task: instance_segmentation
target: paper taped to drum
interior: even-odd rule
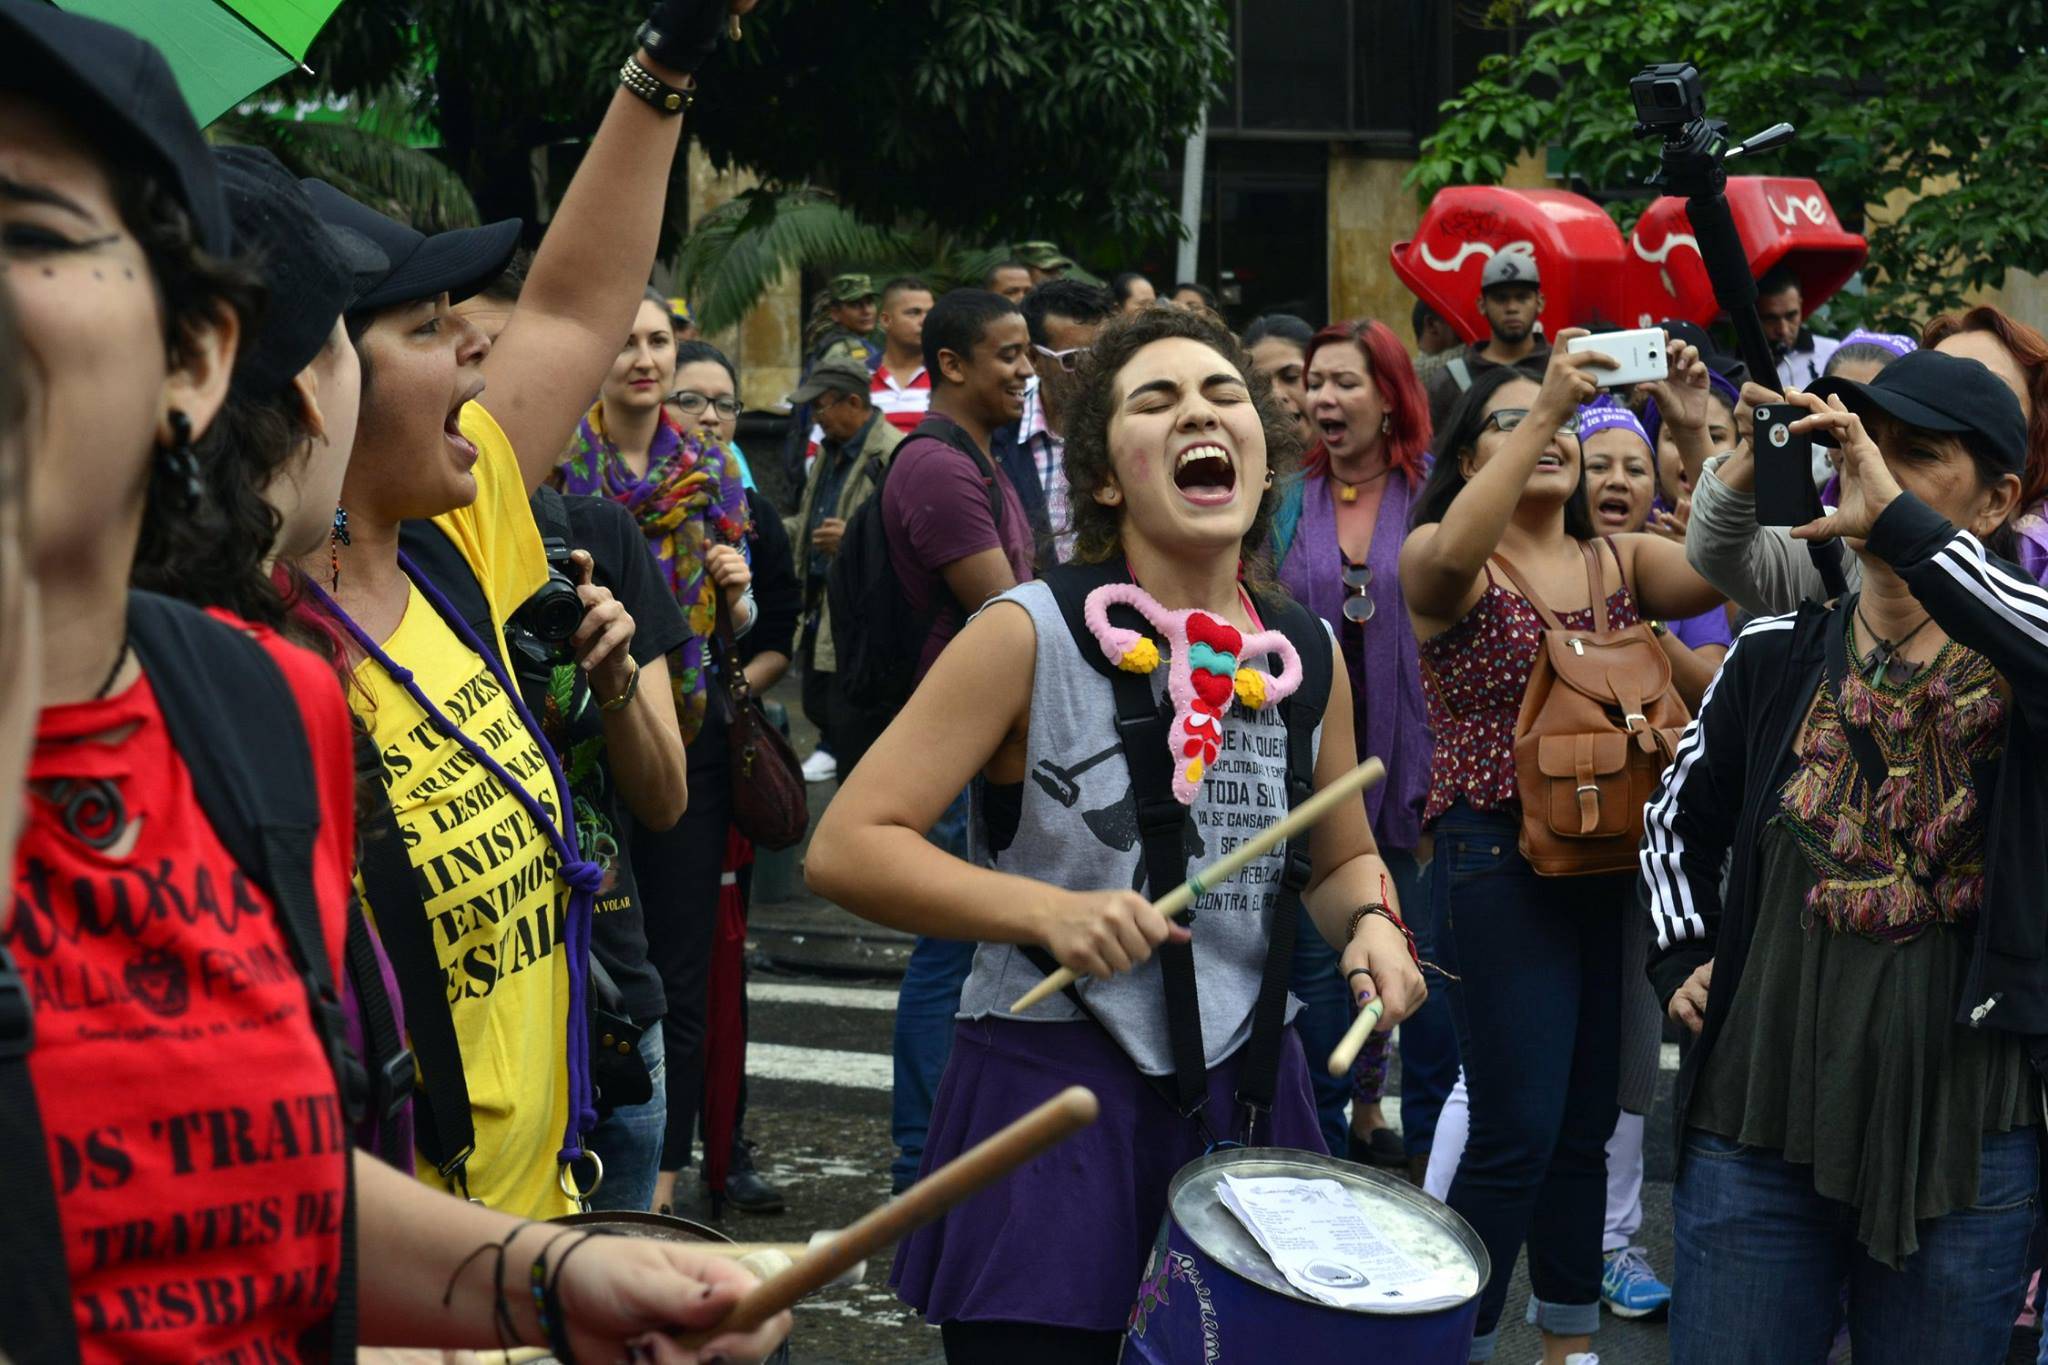
[[[1478,1291],[1477,1273],[1469,1263],[1417,1258],[1432,1243],[1427,1227],[1410,1227],[1395,1211],[1383,1227],[1338,1180],[1285,1177],[1237,1177],[1224,1174],[1215,1185],[1218,1199],[1245,1227],[1289,1282],[1302,1293],[1337,1307],[1423,1309],[1462,1303]]]

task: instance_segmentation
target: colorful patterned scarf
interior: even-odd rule
[[[701,729],[706,712],[717,589],[705,569],[705,556],[715,544],[742,548],[752,528],[743,486],[731,451],[700,430],[686,435],[665,410],[650,449],[647,476],[636,476],[604,432],[602,404],[595,405],[579,425],[569,454],[557,471],[565,493],[608,497],[632,511],[690,624],[691,636],[669,659],[681,734],[689,744]]]
[[[1952,641],[1918,676],[1901,686],[1867,679],[1852,662],[1838,697],[1825,683],[1817,692],[1795,751],[1800,766],[1781,791],[1781,808],[1817,879],[1807,898],[1807,914],[1828,928],[1891,944],[1907,942],[1934,925],[1973,922],[1983,900],[1985,822],[1973,767],[1998,754],[2006,703],[1987,659]],[[1843,719],[1869,733],[1886,763],[1888,774],[1873,792],[1848,746]]]

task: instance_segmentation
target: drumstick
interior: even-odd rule
[[[676,1338],[683,1347],[695,1348],[723,1334],[749,1331],[838,1277],[845,1269],[875,1255],[976,1192],[1095,1121],[1100,1107],[1094,1094],[1084,1087],[1072,1086],[924,1178],[890,1202],[875,1209],[844,1230],[811,1249],[789,1269],[754,1286],[716,1327]]]
[[[1328,1071],[1331,1076],[1341,1078],[1347,1074],[1370,1033],[1382,1016],[1384,1007],[1382,1000],[1376,997],[1363,1007],[1331,1054],[1328,1063]]]
[[[1385,764],[1376,757],[1366,760],[1311,797],[1287,815],[1217,861],[1191,875],[1188,880],[1155,902],[1152,907],[1171,920],[1186,910],[1201,893],[1228,880],[1251,861],[1316,823],[1343,801],[1384,779]],[[1018,998],[1011,1007],[1011,1013],[1021,1013],[1075,983],[1079,974],[1063,966]]]

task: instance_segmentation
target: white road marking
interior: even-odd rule
[[[803,1082],[888,1092],[893,1086],[893,1061],[887,1054],[817,1049],[790,1045],[749,1042],[746,1052],[746,1074],[757,1079]]]
[[[764,1003],[811,1005],[840,1008],[895,1011],[898,994],[892,990],[760,982],[749,983],[748,994],[751,1000]]]

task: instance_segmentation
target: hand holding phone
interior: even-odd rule
[[[1809,434],[1794,431],[1792,425],[1809,413],[1800,406],[1779,401],[1759,404],[1753,410],[1756,520],[1762,526],[1787,528],[1807,525],[1822,516],[1822,506],[1811,474],[1812,440]]]
[[[1615,368],[1596,371],[1599,386],[1603,388],[1621,388],[1665,379],[1669,371],[1665,333],[1659,328],[1645,328],[1573,337],[1566,344],[1568,351],[1574,353],[1590,351],[1605,355],[1615,362]]]

